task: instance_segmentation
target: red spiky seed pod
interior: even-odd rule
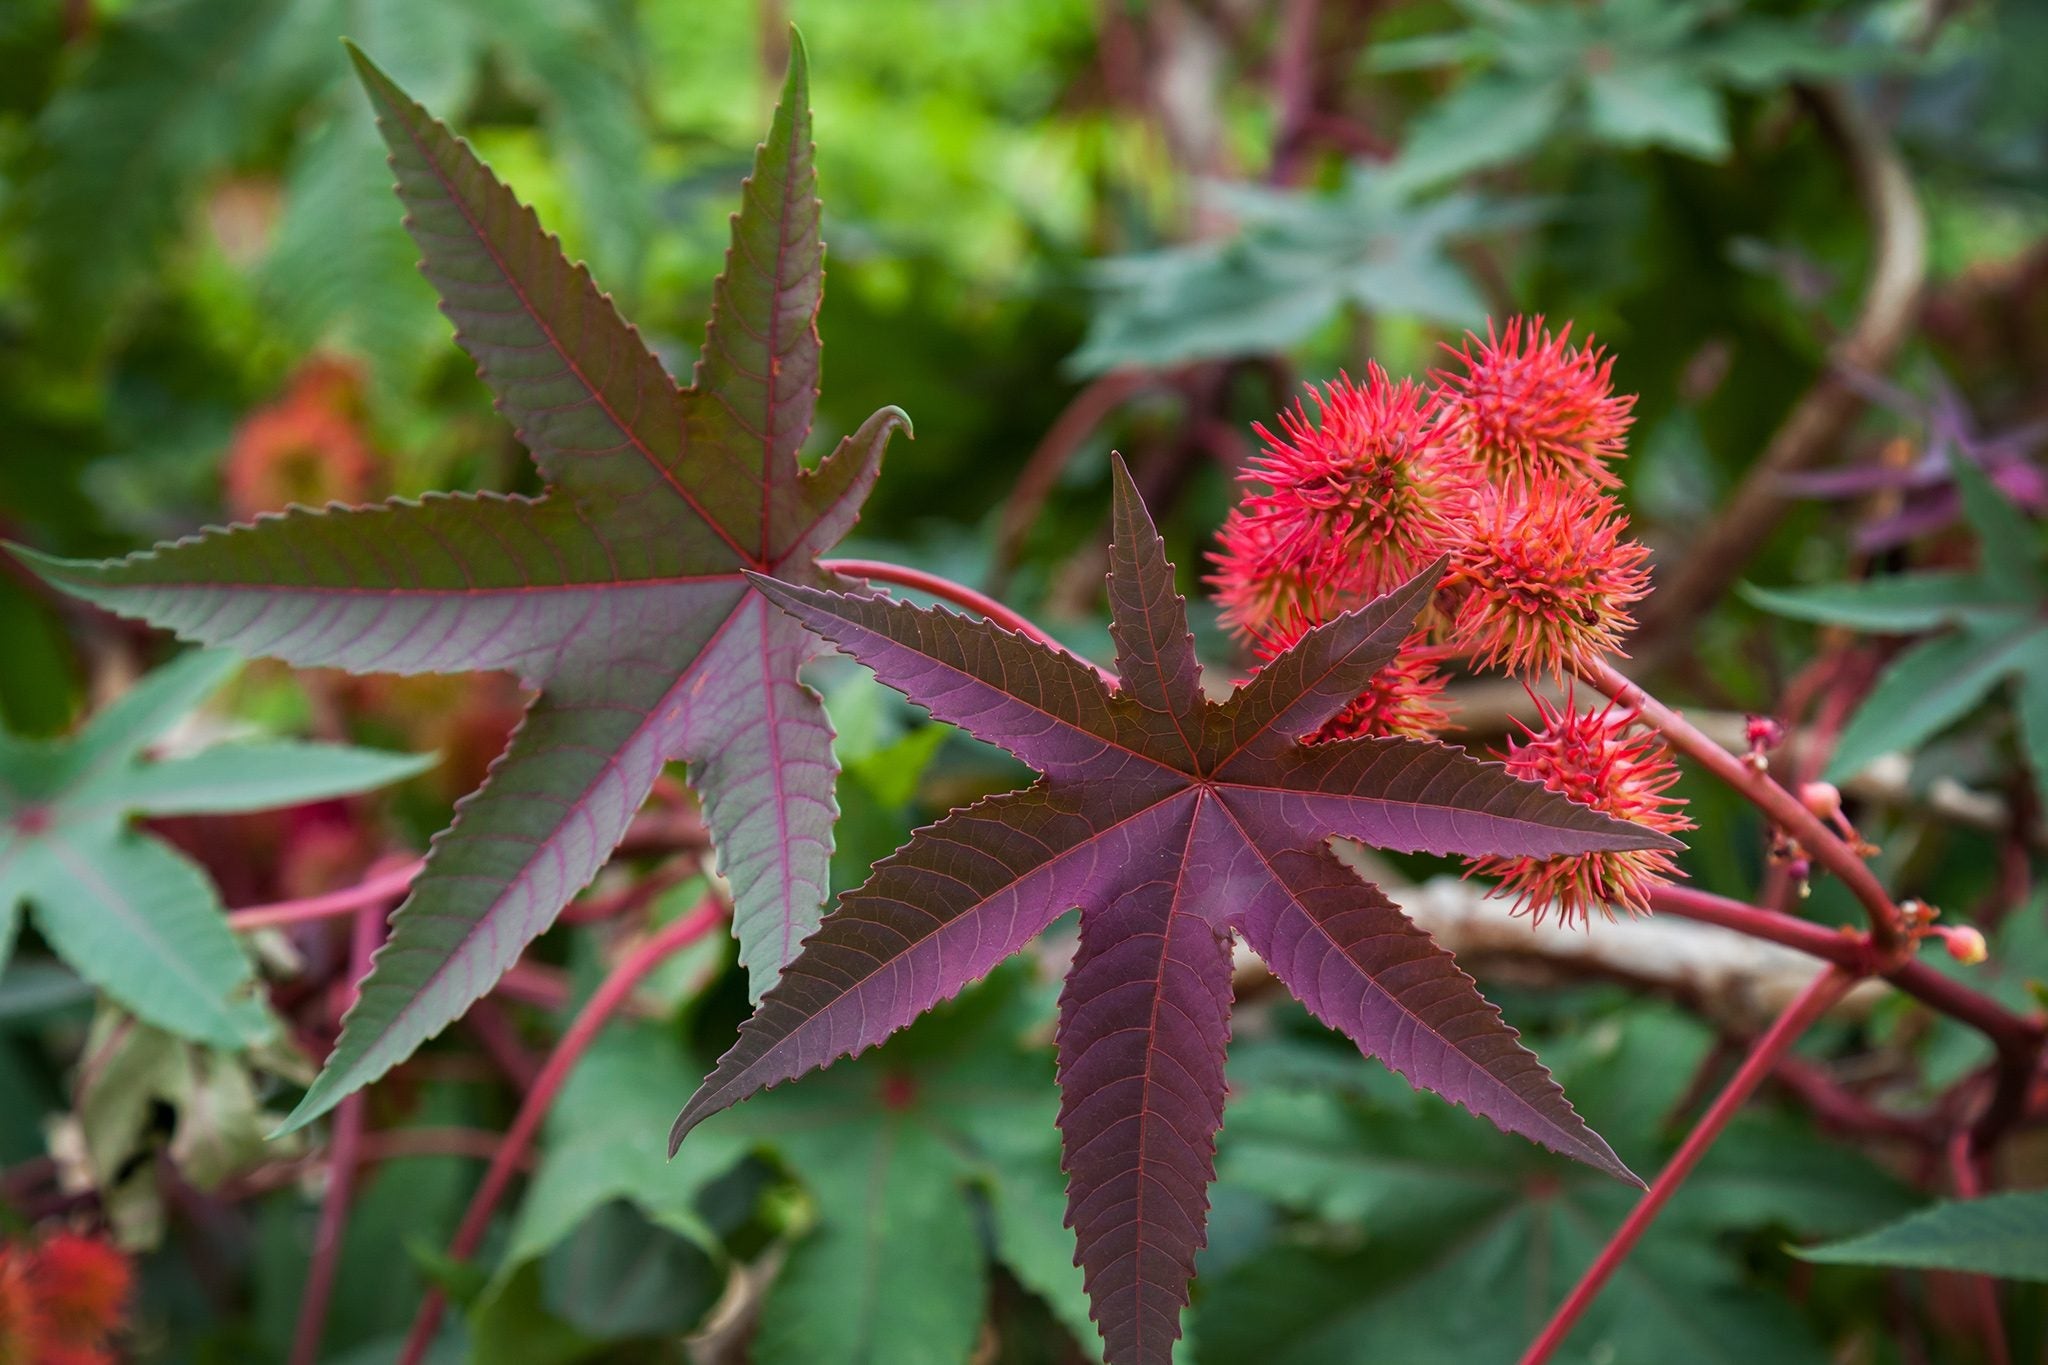
[[[1440,596],[1449,606],[1449,635],[1481,666],[1501,666],[1512,672],[1562,675],[1619,652],[1622,638],[1635,624],[1628,607],[1648,592],[1647,549],[1624,537],[1628,520],[1612,497],[1547,474],[1531,482],[1519,497],[1497,492],[1480,500],[1457,546]]]
[[[1694,826],[1682,813],[1683,800],[1667,794],[1679,774],[1662,739],[1652,731],[1634,729],[1636,716],[1611,704],[1597,711],[1577,711],[1570,696],[1561,708],[1538,697],[1540,729],[1524,728],[1527,738],[1512,742],[1502,761],[1509,772],[1611,815],[1663,833],[1678,833]],[[1532,912],[1538,923],[1553,908],[1567,924],[1585,922],[1595,908],[1612,919],[1615,907],[1646,914],[1650,890],[1682,875],[1668,851],[1634,850],[1547,858],[1489,856],[1469,861],[1469,873],[1498,879],[1495,895],[1516,897],[1515,913]]]
[[[1570,325],[1552,336],[1539,317],[1511,319],[1502,333],[1490,326],[1486,341],[1469,332],[1463,349],[1452,352],[1457,365],[1437,372],[1449,427],[1458,442],[1492,479],[1518,485],[1548,472],[1602,488],[1620,483],[1606,462],[1623,456],[1634,398],[1612,392],[1612,359],[1588,339],[1585,347],[1570,346]]]
[[[0,1245],[0,1365],[39,1365],[44,1356],[48,1327],[29,1275],[29,1259],[25,1248]]]
[[[1425,633],[1419,631],[1405,642],[1398,656],[1371,679],[1364,690],[1309,739],[1310,743],[1365,737],[1433,738],[1449,725],[1450,711],[1442,697],[1448,681],[1438,665],[1440,651],[1429,645]],[[1262,660],[1271,660],[1293,645],[1316,621],[1298,612],[1285,627],[1257,640],[1254,647]]]
[[[56,1232],[43,1240],[33,1253],[29,1277],[53,1343],[80,1348],[95,1348],[122,1326],[133,1285],[133,1269],[123,1252],[98,1238],[70,1232]]]
[[[1346,375],[1309,394],[1316,411],[1301,403],[1279,416],[1279,431],[1255,425],[1265,449],[1248,466],[1241,481],[1264,490],[1248,493],[1222,530],[1213,579],[1227,624],[1247,635],[1267,633],[1286,619],[1288,607],[1307,607],[1307,597],[1360,603],[1405,580],[1434,557],[1465,513],[1479,478],[1475,465],[1445,441],[1437,398],[1429,388],[1409,380],[1393,381],[1374,363],[1361,384]]]
[[[246,518],[298,504],[319,507],[331,502],[355,503],[367,500],[380,476],[380,464],[360,421],[360,374],[348,362],[316,357],[299,368],[284,396],[249,413],[236,430],[224,462],[225,500],[235,516]]]

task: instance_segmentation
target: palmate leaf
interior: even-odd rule
[[[1221,1119],[1231,931],[1241,932],[1312,1012],[1406,1077],[1524,1135],[1624,1179],[1633,1179],[1448,955],[1336,862],[1324,844],[1335,835],[1394,850],[1537,855],[1676,845],[1439,744],[1398,739],[1301,744],[1395,655],[1439,569],[1310,633],[1222,704],[1203,698],[1184,608],[1156,533],[1119,461],[1109,591],[1121,689],[1113,692],[1078,661],[987,623],[890,601],[755,580],[764,593],[931,713],[1011,752],[1045,775],[1038,784],[953,813],[919,833],[836,906],[677,1120],[672,1145],[706,1116],[760,1090],[874,1045],[1008,956],[1072,906],[1082,909],[1082,945],[1060,1006],[1059,1061],[1070,1220],[1111,1365],[1169,1360],[1204,1229],[1215,1132]]]
[[[817,397],[822,260],[803,49],[795,42],[781,104],[747,183],[693,387],[681,390],[589,276],[471,152],[359,53],[354,57],[389,147],[409,225],[457,335],[549,485],[540,499],[465,494],[271,516],[106,563],[29,559],[53,582],[106,607],[239,652],[361,672],[511,671],[538,692],[510,746],[434,846],[324,1070],[288,1125],[303,1124],[398,1063],[485,993],[607,859],[665,763],[686,759],[733,895],[735,931],[757,995],[774,981],[823,910],[834,814],[831,730],[816,696],[796,678],[816,641],[748,585],[744,570],[809,584],[829,581],[813,560],[852,526],[901,412],[880,411],[814,471],[798,465]]]
[[[273,1021],[254,991],[254,971],[226,923],[217,895],[202,870],[171,847],[127,825],[127,816],[235,812],[298,804],[375,788],[422,771],[431,759],[325,745],[289,743],[225,743],[182,757],[150,762],[144,750],[228,679],[238,661],[222,652],[193,652],[149,675],[92,718],[75,738],[54,742],[26,742],[0,732],[0,967],[4,967],[25,900],[48,944],[85,978],[143,1020],[183,1036],[222,1047],[237,1047],[269,1036]]]
[[[1885,753],[1911,751],[1970,712],[2009,677],[2016,682],[2021,746],[2038,783],[2048,792],[2048,686],[2038,680],[2048,662],[2048,623],[2040,610],[2048,589],[2037,561],[2039,537],[2036,530],[1973,462],[1951,449],[1950,464],[1966,515],[1979,542],[1979,564],[1971,572],[1933,571],[1786,591],[1745,587],[1745,593],[1758,607],[1787,617],[1875,632],[1902,633],[1949,627],[1948,631],[1917,643],[1893,659],[1843,731],[1826,771],[1831,780],[1843,780]]]
[[[1368,1075],[1274,1076],[1275,1067],[1233,1066],[1231,1106],[1219,1165],[1223,1183],[1323,1225],[1307,1236],[1288,1236],[1209,1283],[1192,1328],[1204,1365],[1377,1365],[1392,1361],[1508,1362],[1518,1358],[1636,1203],[1635,1193],[1582,1169],[1563,1169],[1421,1097],[1387,1097]],[[1755,1247],[1860,1228],[1910,1205],[1911,1193],[1872,1164],[1844,1152],[1792,1117],[1751,1111],[1732,1124],[1567,1338],[1554,1359],[1575,1364],[1669,1360],[1814,1365],[1828,1357],[1815,1332],[1764,1277],[1796,1270],[1783,1256],[1761,1264]],[[1677,1139],[1667,1121],[1696,1065],[1713,1047],[1712,1032],[1674,1010],[1630,1011],[1556,1044],[1558,1074],[1600,1130],[1634,1161],[1661,1163]],[[1266,1061],[1247,1050],[1240,1062]]]
[[[2048,1191],[2032,1191],[1940,1204],[1862,1235],[1798,1252],[1810,1261],[1964,1271],[2021,1280],[2048,1282]]]

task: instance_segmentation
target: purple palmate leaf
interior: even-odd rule
[[[1409,1079],[1526,1136],[1624,1179],[1633,1179],[1447,954],[1330,855],[1329,837],[1445,853],[1546,855],[1676,846],[1668,837],[1613,819],[1442,744],[1385,740],[1303,744],[1396,654],[1441,565],[1378,601],[1318,627],[1220,704],[1205,700],[1172,567],[1120,460],[1116,462],[1110,597],[1121,685],[1115,691],[1070,658],[989,623],[891,601],[755,579],[759,591],[933,713],[1011,751],[1045,776],[1038,785],[955,812],[914,836],[830,913],[676,1121],[673,1144],[705,1117],[759,1090],[870,1047],[982,974],[1071,907],[1082,910],[1081,948],[1062,1001],[1059,1043],[1070,1220],[1111,1365],[1169,1361],[1204,1229],[1227,1034],[1230,933],[1242,933],[1313,1013]]]
[[[680,389],[595,283],[473,153],[358,53],[355,59],[388,145],[408,223],[455,333],[548,484],[544,497],[436,496],[366,508],[296,509],[108,563],[30,559],[53,582],[112,609],[239,652],[361,672],[511,671],[538,693],[508,749],[435,844],[324,1070],[290,1121],[302,1124],[401,1061],[493,985],[607,860],[666,763],[687,761],[734,903],[734,926],[756,995],[766,990],[822,917],[836,815],[831,726],[797,671],[818,649],[815,637],[750,586],[747,572],[811,586],[834,582],[814,560],[852,527],[901,412],[882,410],[813,472],[797,464],[817,398],[822,270],[803,47],[794,41],[785,92],[747,183],[693,388]]]

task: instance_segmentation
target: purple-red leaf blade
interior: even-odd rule
[[[755,578],[755,585],[764,595],[937,718],[1005,748],[1039,772],[1087,780],[1105,780],[1128,773],[1137,781],[1160,772],[1173,753],[1147,752],[1156,740],[1139,722],[1137,708],[1114,697],[1092,670],[1068,654],[1048,649],[988,621],[967,618],[942,609],[922,608],[881,596],[835,593]]]
[[[1544,787],[1515,778],[1499,763],[1478,760],[1456,747],[1430,741],[1394,738],[1366,738],[1294,747],[1263,762],[1254,772],[1234,763],[1235,780],[1218,785],[1226,804],[1274,831],[1291,830],[1298,842],[1340,836],[1389,850],[1463,855],[1550,856],[1650,848],[1673,849],[1681,846],[1670,837],[1582,805]]]
[[[1160,537],[1121,457],[1111,456],[1114,487],[1108,588],[1112,636],[1117,644],[1116,668],[1122,691],[1146,711],[1167,718],[1189,762],[1196,761],[1201,730],[1195,726],[1183,735],[1179,728],[1204,712],[1200,667],[1188,625],[1185,602],[1175,590],[1172,570]]]
[[[1205,766],[1226,778],[1237,771],[1257,772],[1262,764],[1297,747],[1295,742],[1317,731],[1361,693],[1372,676],[1391,663],[1412,631],[1415,616],[1430,599],[1447,561],[1440,559],[1421,573],[1372,602],[1310,629],[1290,648],[1266,664],[1214,711],[1204,750]]]
[[[1206,1243],[1207,1190],[1215,1175],[1215,1136],[1223,1120],[1231,974],[1229,938],[1196,905],[1203,892],[1187,876],[1198,822],[1190,820],[1165,846],[1165,867],[1151,870],[1108,906],[1083,912],[1079,950],[1061,997],[1057,1043],[1063,1103],[1058,1119],[1069,1183],[1069,1213],[1094,1317],[1112,1360],[1129,1365],[1170,1365],[1198,1253]]]
[[[1227,875],[1230,922],[1309,1012],[1415,1085],[1463,1105],[1497,1125],[1631,1183],[1641,1183],[1579,1116],[1549,1074],[1450,956],[1376,888],[1360,880],[1324,847],[1285,848],[1287,834],[1229,816],[1238,844]],[[1214,847],[1227,846],[1231,837],[1220,828],[1205,832]]]
[[[1100,890],[1186,818],[1170,787],[1145,790],[1105,783],[1102,790],[1055,793],[1043,784],[986,800],[916,832],[905,846],[877,865],[864,885],[844,895],[740,1031],[740,1036],[682,1111],[671,1134],[672,1150],[701,1119],[768,1087],[871,1047],[986,973],[1069,909],[1096,900]]]
[[[681,396],[674,381],[581,265],[569,263],[556,240],[472,151],[353,47],[350,51],[385,138],[409,228],[422,252],[421,266],[497,403],[549,482],[576,499],[624,509],[677,537],[713,535],[740,556],[758,544],[758,524],[733,514],[716,445],[693,451],[684,440]],[[726,502],[723,517],[711,509]]]
[[[694,377],[687,419],[687,444],[730,453],[720,502],[752,507],[749,549],[763,565],[774,561],[774,527],[797,522],[803,508],[797,454],[811,428],[820,378],[820,346],[816,323],[823,291],[823,252],[813,153],[806,51],[792,28],[786,81],[769,136],[758,148],[751,173],[742,186],[742,208],[734,218],[725,269],[714,288],[712,316]]]

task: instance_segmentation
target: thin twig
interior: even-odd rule
[[[1522,1358],[1522,1365],[1541,1365],[1554,1354],[1666,1203],[1745,1102],[1807,1028],[1847,992],[1857,979],[1854,972],[1830,965],[1793,1002],[1756,1043],[1736,1073],[1608,1243]]]
[[[316,1365],[338,1267],[366,1126],[366,1092],[359,1089],[345,1098],[337,1108],[328,1167],[328,1179],[315,1236],[314,1246],[289,1359],[292,1365]],[[371,970],[373,953],[382,938],[387,902],[410,882],[410,874],[403,881],[385,888],[382,899],[365,901],[358,907],[351,935],[350,978],[358,987]]]
[[[821,568],[847,576],[884,582],[934,596],[987,618],[993,623],[1071,657],[1087,666],[1110,687],[1118,685],[1115,675],[1076,654],[1035,623],[990,596],[941,576],[883,561],[855,560],[820,560]]]
[[[1067,465],[1090,433],[1150,382],[1150,376],[1143,370],[1125,369],[1105,374],[1080,390],[1047,429],[1020,472],[1003,507],[989,579],[990,592],[1002,591],[1028,534]]]
[[[529,1090],[451,1242],[448,1254],[452,1261],[464,1261],[474,1254],[497,1206],[535,1137],[552,1103],[576,1065],[605,1024],[646,977],[671,956],[717,927],[726,913],[722,902],[709,896],[697,909],[668,925],[641,944],[608,975],[579,1012],[550,1055],[533,1087]],[[437,1287],[428,1291],[414,1320],[400,1358],[400,1365],[419,1365],[438,1330],[446,1299]]]
[[[1908,950],[1899,909],[1861,857],[1794,796],[1765,773],[1752,769],[1606,662],[1584,668],[1579,675],[1622,706],[1632,709],[1677,749],[1735,789],[1800,844],[1814,860],[1836,876],[1866,909],[1873,946],[1889,962]]]
[[[347,914],[366,904],[388,901],[403,894],[424,866],[424,860],[412,860],[387,872],[373,876],[353,886],[322,895],[259,905],[230,911],[227,917],[230,928],[239,932],[305,922]]]
[[[1967,1275],[1980,1321],[1980,1329],[1991,1365],[2011,1365],[2012,1356],[2003,1321],[1996,1279],[1987,1275]],[[1977,1168],[1977,1158],[1968,1130],[1955,1133],[1948,1147],[1949,1164],[1957,1198],[1966,1200],[1980,1197],[1983,1191]]]

